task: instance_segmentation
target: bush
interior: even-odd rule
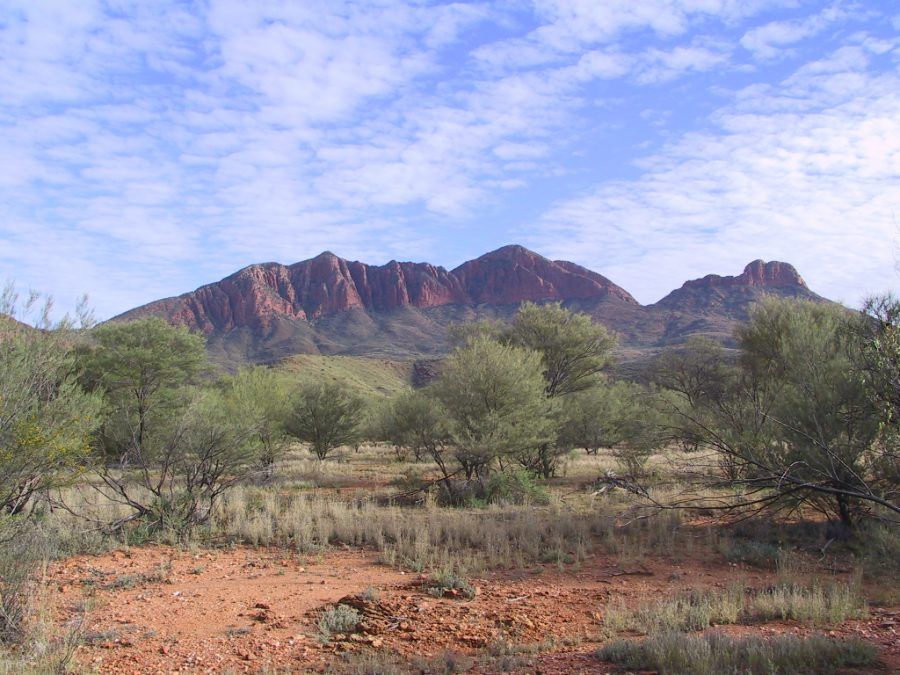
[[[35,588],[35,578],[40,568],[50,557],[50,544],[34,526],[8,522],[0,522],[0,541],[6,536],[7,540],[0,545],[0,643],[21,643],[26,634],[28,614],[32,608],[31,603]]]
[[[615,663],[630,670],[656,670],[662,675],[688,673],[695,675],[718,675],[722,673],[741,673],[752,675],[819,673],[831,673],[843,668],[869,665],[874,661],[877,651],[872,645],[855,639],[829,639],[821,635],[804,638],[786,635],[768,639],[755,637],[737,638],[714,632],[700,637],[671,632],[652,636],[644,640],[617,641],[597,651],[597,659]]]
[[[865,601],[854,588],[846,584],[833,584],[824,587],[817,584],[807,587],[791,584],[783,584],[758,591],[747,592],[743,585],[733,584],[723,591],[709,590],[691,591],[677,597],[643,604],[633,611],[622,607],[609,607],[604,624],[613,631],[630,630],[647,634],[675,631],[699,631],[714,625],[745,623],[775,619],[791,619],[819,626],[839,623],[849,618],[856,618],[866,615],[867,609]]]
[[[442,597],[446,596],[457,597],[474,598],[476,594],[475,588],[463,577],[451,571],[444,570],[433,574],[427,587],[427,592],[434,597]]]
[[[485,498],[488,503],[497,504],[547,504],[550,500],[549,494],[543,487],[536,485],[534,479],[527,471],[520,469],[503,471],[492,474],[486,485]]]
[[[361,622],[362,618],[360,614],[355,608],[342,604],[337,604],[325,610],[319,620],[318,625],[319,630],[323,638],[327,640],[334,634],[346,634],[354,632],[358,627]]]

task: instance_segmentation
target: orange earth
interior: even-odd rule
[[[722,586],[735,579],[758,587],[774,581],[771,573],[720,562],[654,558],[644,567],[622,570],[610,556],[593,555],[576,567],[536,566],[525,570],[491,573],[471,581],[479,591],[472,600],[454,597],[434,598],[423,587],[424,577],[379,564],[373,552],[346,549],[300,556],[282,549],[233,548],[190,552],[165,546],[114,551],[100,556],[79,556],[53,564],[47,576],[62,623],[83,611],[87,619],[87,644],[78,648],[77,661],[88,670],[104,673],[176,673],[284,671],[322,672],[342,661],[341,653],[373,651],[395,655],[409,661],[451,652],[476,655],[501,642],[530,648],[532,653],[515,661],[517,671],[538,673],[613,672],[615,667],[597,661],[591,654],[602,642],[603,607],[614,597],[631,605],[691,588]],[[874,608],[866,620],[850,620],[828,632],[835,635],[860,637],[879,645],[881,663],[874,672],[900,672],[900,611]],[[321,641],[317,625],[322,610],[342,599],[359,607],[364,617],[362,633]],[[809,633],[810,628],[790,621],[756,626],[728,626],[729,633]],[[476,663],[475,672],[494,672],[492,666]]]

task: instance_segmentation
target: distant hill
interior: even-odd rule
[[[600,274],[566,261],[553,261],[514,244],[494,251],[449,270],[426,263],[395,262],[377,266],[345,260],[329,252],[289,266],[273,263],[251,265],[222,280],[177,297],[155,301],[114,318],[116,322],[157,315],[205,334],[212,357],[221,363],[272,362],[298,354],[344,355],[400,360],[441,357],[447,350],[446,336],[449,325],[486,319],[509,320],[523,301],[558,301],[572,309],[586,313],[619,334],[621,355],[629,359],[702,333],[730,345],[736,325],[746,319],[750,304],[767,294],[825,301],[809,289],[797,271],[788,263],[753,261],[737,276],[710,275],[688,282],[655,304],[641,306],[628,292]]]

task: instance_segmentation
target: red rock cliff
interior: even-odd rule
[[[126,319],[149,315],[162,315],[172,321],[209,333],[243,327],[265,331],[277,317],[292,319],[312,319],[356,308],[379,311],[409,306],[424,308],[452,304],[510,304],[526,301],[580,298],[611,298],[633,305],[638,304],[631,295],[601,275],[569,262],[549,260],[520,246],[507,246],[462,265],[452,271],[425,263],[391,262],[382,266],[372,266],[359,262],[349,262],[329,252],[290,266],[271,263],[250,266],[218,282],[181,296],[158,301],[130,311],[116,318]]]

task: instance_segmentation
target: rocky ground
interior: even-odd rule
[[[101,556],[79,556],[53,565],[47,577],[61,624],[83,614],[86,622],[86,644],[78,648],[77,659],[87,670],[104,673],[309,671],[323,672],[362,660],[395,657],[424,665],[447,654],[475,672],[613,672],[612,666],[597,662],[591,654],[606,639],[602,625],[605,606],[613,599],[635,604],[693,588],[723,587],[735,579],[757,587],[773,582],[772,573],[714,561],[656,558],[634,568],[620,568],[611,556],[595,555],[579,565],[544,565],[517,571],[497,572],[470,581],[477,591],[473,599],[452,591],[438,599],[428,592],[428,578],[379,564],[376,553],[344,549],[315,555],[297,555],[285,550],[240,548],[188,551],[159,546],[115,551]],[[830,631],[834,634],[859,636],[878,645],[882,653],[877,672],[900,672],[900,611],[874,607],[866,620],[850,620]],[[356,607],[364,617],[360,629],[352,635],[333,635],[325,641],[317,625],[323,611],[339,601]],[[790,621],[756,626],[727,627],[730,632],[808,633],[810,628]]]

